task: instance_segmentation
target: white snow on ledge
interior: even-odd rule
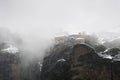
[[[61,59],[57,60],[57,62],[63,62],[67,60],[64,59]]]
[[[110,55],[106,54],[102,54],[102,52],[98,53],[98,56],[103,57],[101,58],[112,59],[114,58]]]
[[[18,50],[19,49],[13,46],[13,45],[9,45],[9,47],[5,49],[0,50],[3,52],[7,52],[10,53],[15,54],[20,51]]]

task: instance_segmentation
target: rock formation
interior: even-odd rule
[[[66,46],[65,48],[61,47],[63,48],[59,51],[57,49],[52,53],[48,56],[44,58],[43,67],[42,66],[41,76],[41,80],[120,80],[120,74],[119,76],[120,70],[119,68],[120,64],[119,62],[117,62],[111,63],[111,60],[102,58],[103,57],[98,56],[98,55],[93,48],[86,44],[77,44],[73,46]]]

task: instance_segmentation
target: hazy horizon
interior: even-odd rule
[[[82,31],[89,32],[100,32],[104,31],[113,32],[119,32],[120,28],[120,14],[120,1],[118,0],[113,1],[113,0],[70,0],[62,0],[58,1],[54,0],[0,0],[0,27],[6,27],[10,29],[14,32],[16,32],[24,34],[34,33],[35,34],[46,34],[46,36],[51,35],[65,33],[74,33]]]

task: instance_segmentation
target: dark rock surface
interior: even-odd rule
[[[18,60],[17,56],[13,55],[14,54],[0,52],[0,80],[15,80],[15,77],[19,76],[15,73],[16,72],[18,71],[16,71],[14,72],[14,69],[15,67],[18,68],[16,67],[19,60]],[[15,74],[15,75],[14,76],[14,74]],[[18,78],[18,80],[19,80],[19,79]]]
[[[50,55],[44,58],[43,65],[41,73],[41,80],[112,80],[120,80],[120,70],[119,65],[120,67],[120,62],[113,62],[112,64],[111,60],[102,58],[103,57],[98,56],[94,49],[89,46],[85,44],[78,44],[74,46],[62,46],[56,47],[52,50]],[[112,79],[111,78],[112,76]]]
[[[51,52],[51,55],[48,56],[44,58],[43,67],[42,66],[41,76],[41,80],[70,80],[70,73],[69,75],[70,71],[70,59],[69,61],[70,57],[71,49],[72,47],[71,46],[67,46],[63,45],[64,46],[56,46],[55,49],[54,48]]]

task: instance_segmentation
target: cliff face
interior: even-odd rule
[[[69,75],[70,71],[69,73],[70,69],[70,60],[69,60],[72,47],[71,46],[67,46],[63,45],[64,46],[57,46],[51,51],[51,55],[48,56],[44,58],[43,67],[42,68],[41,75],[41,79],[44,80],[70,80],[70,73]]]
[[[98,56],[94,49],[89,46],[85,44],[78,44],[74,46],[70,46],[62,47],[63,48],[59,51],[57,49],[53,51],[54,52],[50,55],[44,58],[43,66],[42,68],[41,75],[41,79],[44,80],[113,80],[120,80],[120,68],[119,70],[120,63],[118,62],[111,63],[111,61],[107,59],[104,59]],[[56,53],[58,54],[55,54]]]
[[[110,80],[109,64],[109,60],[105,60],[100,57],[95,53],[94,49],[86,45],[82,44],[77,44],[79,45],[75,45],[73,49],[73,51],[71,57],[71,66],[72,80]]]
[[[15,79],[19,80],[19,71],[18,64],[18,60],[17,56],[9,53],[6,53],[0,52],[0,80],[17,80]]]

